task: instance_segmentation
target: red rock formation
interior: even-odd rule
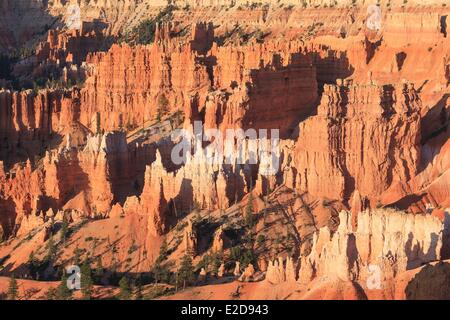
[[[221,252],[225,249],[225,245],[228,244],[229,240],[224,231],[222,226],[215,232],[211,249],[214,252]]]
[[[186,253],[194,256],[196,255],[197,245],[197,236],[195,231],[193,228],[192,222],[189,220],[187,226],[184,231],[183,242],[183,246]]]
[[[93,70],[83,90],[81,121],[93,130],[93,117],[99,111],[101,127],[107,130],[114,130],[120,127],[131,128],[143,125],[155,118],[161,106],[160,98],[163,94],[168,101],[166,113],[182,110],[188,119],[195,120],[204,108],[207,127],[232,128],[250,127],[281,130],[281,135],[285,135],[297,118],[309,114],[317,97],[317,87],[315,79],[315,70],[308,58],[300,54],[300,46],[283,48],[283,55],[273,54],[273,44],[265,46],[259,44],[246,47],[221,47],[213,46],[206,56],[199,56],[195,39],[188,45],[181,45],[174,41],[157,42],[150,46],[133,49],[127,46],[113,46],[108,53],[95,55],[87,59]],[[270,108],[265,101],[273,101],[284,111],[275,118],[271,114],[272,104]],[[290,92],[283,99],[279,98],[281,92]]]
[[[251,264],[249,264],[245,269],[244,271],[239,278],[239,281],[242,282],[248,282],[253,281],[253,278],[255,274],[255,270],[253,265]]]
[[[299,169],[296,183],[297,189],[307,191],[315,196],[349,200],[352,193],[357,189],[361,195],[374,199],[379,196],[396,181],[407,180],[417,173],[419,160],[420,122],[418,111],[420,107],[420,100],[412,85],[401,87],[367,85],[331,86],[326,85],[317,116],[313,116],[300,124],[295,154],[295,167]]]
[[[377,210],[372,212],[366,211],[358,215],[358,229],[353,233],[350,213],[343,211],[339,214],[340,224],[338,229],[332,236],[328,227],[321,228],[314,238],[312,252],[307,256],[302,258],[299,274],[299,283],[307,283],[316,277],[325,277],[329,279],[340,279],[344,281],[366,281],[376,269],[380,278],[380,284],[392,279],[397,275],[407,270],[415,268],[424,263],[441,259],[441,248],[443,243],[442,232],[444,224],[435,217],[420,215],[409,215],[393,210]]]
[[[16,231],[22,219],[27,216],[38,213],[36,212],[42,209],[43,202],[42,181],[42,174],[39,172],[32,172],[31,164],[28,160],[26,166],[23,168],[17,166],[15,172],[9,172],[8,175],[1,180],[2,205],[3,209],[1,216],[2,227],[5,235],[10,235]]]
[[[152,179],[150,175],[150,171],[147,169],[145,176],[145,182],[143,191],[140,199],[134,196],[127,198],[123,209],[125,215],[131,215],[131,214],[143,216],[147,219],[147,231],[153,236],[157,237],[164,234],[167,230],[170,220],[170,213],[167,202],[164,195],[164,187],[162,179]]]
[[[449,132],[448,126],[440,135],[432,139],[422,147],[422,164],[423,170],[415,176],[408,180],[398,181],[382,195],[382,202],[399,208],[408,208],[413,212],[427,212],[427,205],[433,208],[440,207],[445,208],[450,205],[449,180],[450,165],[449,158],[450,147]]]
[[[135,128],[155,119],[158,109],[164,107],[158,104],[159,97],[163,94],[168,100],[167,109],[168,113],[178,110],[183,110],[183,106],[189,102],[189,92],[200,92],[210,87],[206,68],[195,61],[195,54],[187,47],[172,46],[168,49],[155,44],[149,47],[140,47],[133,49],[127,46],[113,46],[108,53],[89,57],[87,62],[95,66],[92,76],[87,79],[85,87],[82,92],[83,113],[80,119],[83,123],[95,130],[92,125],[96,113],[100,112],[100,127],[106,130],[116,129],[120,127],[129,128]]]
[[[101,49],[104,45],[105,40],[102,33],[93,31],[91,32],[86,32],[82,30],[71,30],[67,32],[51,29],[48,33],[46,41],[39,44],[36,51],[37,62],[40,63],[47,62],[51,62],[61,67],[72,64],[80,66],[86,59],[89,52],[97,51]]]
[[[269,262],[266,273],[266,278],[265,278],[269,283],[274,284],[278,284],[286,281],[286,271],[283,262],[283,258],[279,257],[279,259],[278,260],[270,261]],[[289,281],[295,281],[295,276],[294,279],[289,279]]]
[[[69,92],[44,90],[36,93],[30,90],[20,92],[0,91],[0,113],[1,111],[0,135],[4,148],[11,150],[22,148],[31,154],[38,154],[43,152],[44,145],[51,137],[52,133],[58,131],[73,120],[73,116],[77,99],[77,91]]]

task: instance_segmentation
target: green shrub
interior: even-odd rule
[[[177,8],[173,5],[169,5],[160,11],[156,17],[144,20],[139,25],[135,27],[127,34],[118,41],[123,41],[129,44],[136,45],[145,45],[149,44],[153,42],[155,37],[156,25],[159,23],[170,21],[172,18],[173,14],[172,12]]]
[[[265,241],[265,236],[262,234],[260,234],[259,236],[258,234],[257,241],[258,246],[262,246]]]

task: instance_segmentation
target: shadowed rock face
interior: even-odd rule
[[[306,168],[300,172],[297,181],[299,190],[306,190],[319,196],[348,199],[357,189],[361,195],[372,199],[379,196],[390,187],[395,180],[408,180],[416,174],[419,161],[420,119],[418,113],[421,107],[421,101],[413,85],[396,87],[369,85],[357,85],[343,86],[325,85],[321,101],[316,115],[300,123],[299,128],[299,138],[296,144],[295,165],[299,168]]]
[[[411,300],[450,300],[450,264],[447,262],[439,262],[433,265],[427,265],[420,270],[408,284],[405,290],[406,299]]]

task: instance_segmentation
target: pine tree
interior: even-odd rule
[[[61,229],[61,238],[63,241],[65,243],[68,232],[68,230],[69,224],[65,215],[64,215],[62,224]]]
[[[17,281],[15,278],[14,274],[13,274],[10,279],[9,284],[7,295],[7,299],[10,300],[16,300],[17,298],[18,290],[18,286]]]
[[[36,258],[35,259],[34,251],[32,251],[29,256],[28,265],[29,270],[32,277],[33,278],[35,278],[37,273],[38,266],[38,262]]]
[[[83,264],[81,268],[81,290],[83,298],[84,299],[89,301],[92,297],[92,293],[93,283],[90,266],[88,260],[86,260]]]
[[[178,278],[180,278],[179,275],[179,270],[176,270],[176,271],[173,278],[175,285],[175,292],[178,292],[178,288],[180,279]]]
[[[53,259],[56,253],[56,248],[55,243],[53,238],[53,234],[52,236],[51,234],[47,244],[47,252],[46,261],[49,262]]]
[[[165,95],[163,94],[158,98],[157,115],[157,120],[158,122],[161,121],[162,117],[168,113],[168,108],[169,102]]]
[[[155,284],[156,284],[161,280],[163,272],[163,268],[161,265],[160,261],[157,259],[152,269],[153,276],[155,280]]]
[[[142,300],[143,298],[142,287],[142,283],[140,278],[141,277],[137,278],[134,285],[135,289],[135,299],[138,300]]]
[[[74,253],[73,258],[73,264],[76,265],[80,265],[81,263],[81,253],[82,253],[81,249],[77,248],[76,248],[73,253]]]
[[[248,201],[245,212],[245,222],[248,228],[252,228],[254,226],[255,222],[254,216],[253,199],[253,195],[254,194],[250,193],[248,199]]]
[[[189,255],[185,255],[182,259],[178,275],[180,281],[183,282],[183,289],[187,286],[185,285],[192,283],[194,279],[194,268],[192,263],[192,259]]]
[[[159,257],[161,257],[161,260],[165,260],[167,258],[168,252],[168,246],[166,238],[164,238],[162,243],[161,244],[159,253]]]
[[[104,268],[103,268],[101,256],[98,256],[97,259],[97,263],[95,272],[95,276],[100,279],[101,278],[103,277],[104,273]]]
[[[46,294],[46,299],[49,300],[55,300],[57,299],[57,295],[58,295],[57,289],[52,287],[53,288],[49,288]]]
[[[119,299],[122,300],[129,300],[131,296],[131,292],[129,282],[127,278],[123,276],[119,282],[120,292],[118,296]]]
[[[243,252],[242,256],[241,260],[240,258],[241,266],[245,268],[246,267],[250,264],[253,263],[255,259],[254,254],[252,249],[247,249]]]
[[[212,254],[211,259],[211,266],[212,270],[211,270],[213,274],[217,275],[221,264],[222,257],[223,256],[219,253],[216,252]]]
[[[58,286],[57,291],[56,298],[59,300],[70,300],[72,297],[72,290],[69,289],[67,283],[68,278],[66,273],[64,271],[62,275],[60,285]]]
[[[167,240],[164,238],[162,243],[161,244],[158,258],[156,260],[152,268],[152,272],[156,283],[163,280],[167,280],[169,271],[161,264],[167,259],[169,249],[168,248]]]

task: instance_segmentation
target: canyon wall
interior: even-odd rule
[[[96,30],[89,32],[85,32],[81,30],[72,30],[65,32],[54,30],[49,30],[46,41],[39,44],[37,50],[36,55],[38,63],[49,62],[56,64],[61,67],[72,64],[79,66],[85,61],[89,52],[98,51],[102,48],[104,48],[106,39],[104,38],[102,33]]]
[[[0,133],[2,144],[2,160],[9,165],[15,160],[11,156],[18,150],[23,150],[24,154],[18,158],[31,158],[35,155],[43,156],[46,147],[50,145],[52,140],[58,132],[76,118],[76,113],[78,102],[78,94],[76,90],[71,92],[62,90],[44,90],[37,92],[31,91],[13,92],[4,89],[0,93],[0,106],[1,118]]]
[[[401,69],[397,68],[391,83],[386,83],[387,70],[377,67],[378,73],[370,71],[376,60],[390,54],[394,34],[402,33],[393,21],[394,13],[387,16],[383,45],[377,48],[371,60],[367,63],[367,52],[360,34],[349,40],[318,37],[312,42],[269,39],[265,41],[223,45],[213,42],[210,25],[201,22],[192,27],[190,37],[181,39],[171,36],[172,25],[157,26],[155,43],[145,46],[114,45],[106,52],[86,54],[90,41],[79,53],[70,42],[80,38],[79,34],[50,32],[47,41],[41,45],[37,55],[43,61],[60,61],[65,59],[84,66],[87,78],[83,88],[70,91],[57,90],[13,92],[3,91],[1,96],[3,151],[4,164],[9,167],[28,158],[34,162],[44,157],[44,149],[53,143],[75,143],[78,150],[66,160],[60,159],[61,172],[70,167],[72,160],[95,164],[71,172],[95,172],[97,161],[84,146],[90,134],[121,130],[129,133],[128,141],[119,142],[120,156],[98,162],[101,167],[98,185],[109,190],[103,204],[100,195],[89,195],[96,182],[74,184],[88,194],[88,201],[98,202],[103,217],[117,200],[123,206],[127,196],[139,196],[142,189],[149,190],[148,183],[159,189],[171,210],[188,211],[195,202],[206,208],[223,208],[237,201],[254,186],[260,191],[281,184],[319,198],[335,199],[350,207],[359,202],[365,203],[359,207],[396,204],[413,191],[417,193],[425,187],[412,181],[425,181],[430,187],[429,196],[418,203],[404,203],[401,208],[423,212],[427,201],[436,206],[447,202],[446,179],[432,187],[433,182],[449,167],[437,158],[434,162],[442,164],[437,171],[430,168],[425,173],[421,172],[424,165],[422,143],[435,132],[429,125],[441,118],[438,131],[445,127],[446,122],[447,100],[440,102],[438,110],[430,105],[438,96],[438,90],[446,86],[446,60],[433,59],[434,55],[442,56],[448,48],[438,24],[438,16],[418,12],[411,16],[423,17],[416,32],[429,34],[436,47],[419,63],[410,57],[415,53],[409,48]],[[130,138],[140,130],[152,127],[161,115],[170,117],[180,111],[184,118],[183,128],[190,130],[194,121],[201,120],[206,128],[218,128],[223,132],[229,128],[279,129],[283,144],[280,172],[272,178],[263,177],[257,167],[239,168],[234,166],[195,168],[191,163],[181,167],[168,165],[168,153],[164,152],[161,160],[149,165],[158,158],[155,147],[148,142],[134,144]],[[68,201],[70,192],[61,188],[53,198],[61,198],[59,206]],[[400,75],[418,79],[420,87],[399,79]],[[436,71],[428,82],[422,71],[425,67]],[[21,150],[22,156],[11,157],[11,150]],[[431,153],[439,153],[441,141]],[[216,188],[204,188],[204,180]],[[407,40],[416,43],[419,38],[413,37]],[[422,117],[428,108],[430,117]],[[412,47],[404,41],[399,46]],[[440,139],[446,141],[444,133]]]
[[[250,127],[254,128],[281,129],[281,136],[286,136],[297,119],[311,113],[317,97],[317,87],[315,79],[315,68],[311,66],[311,60],[307,55],[300,52],[294,53],[299,47],[282,48],[283,55],[272,53],[276,43],[267,45],[255,44],[247,47],[223,48],[215,46],[204,56],[200,55],[192,48],[194,44],[180,45],[173,40],[158,42],[150,46],[133,49],[127,46],[113,46],[108,53],[94,55],[88,58],[88,64],[92,66],[91,73],[82,92],[81,106],[82,110],[80,121],[94,131],[92,119],[99,113],[101,118],[100,127],[105,130],[114,130],[121,127],[132,128],[147,124],[155,119],[160,109],[164,107],[166,113],[173,113],[178,110],[182,111],[188,120],[202,120],[203,113],[207,124],[220,129]],[[270,110],[277,106],[283,111],[274,119]],[[267,107],[266,101],[272,101],[271,108]],[[168,102],[162,105],[161,99]],[[279,94],[287,91],[287,95]]]
[[[87,224],[67,248],[88,247],[89,237],[103,239],[100,247],[105,253],[105,266],[114,267],[118,258],[121,271],[149,272],[163,238],[169,241],[175,261],[187,252],[198,261],[205,255],[219,252],[231,257],[231,246],[242,247],[245,229],[264,235],[264,243],[249,239],[256,261],[245,268],[253,274],[267,268],[266,281],[272,285],[287,283],[301,286],[326,277],[362,284],[371,274],[371,264],[381,269],[383,282],[424,264],[448,257],[448,209],[450,205],[449,108],[450,51],[445,6],[426,8],[411,0],[403,9],[401,1],[392,1],[392,9],[383,3],[382,30],[374,35],[365,27],[366,9],[355,2],[306,1],[291,8],[289,0],[268,6],[235,2],[178,1],[170,23],[156,24],[153,44],[134,46],[123,42],[104,47],[102,42],[112,33],[115,37],[147,18],[155,16],[166,3],[142,1],[91,1],[80,1],[83,19],[103,25],[101,31],[69,30],[52,25],[48,34],[37,35],[30,22],[23,22],[11,35],[5,25],[16,18],[12,15],[0,21],[0,47],[8,48],[42,37],[35,56],[16,63],[16,67],[52,65],[78,73],[72,78],[86,82],[51,84],[44,90],[0,90],[0,231],[7,244],[0,247],[2,258],[23,245],[16,242],[40,229],[38,244],[43,245],[51,233],[50,224],[68,217],[72,225],[82,221]],[[221,153],[211,148],[217,139],[208,128],[223,134],[229,129],[276,129],[280,130],[279,152],[272,158],[260,153],[265,137],[255,140],[234,138]],[[26,12],[31,17],[64,13],[71,1],[33,2]],[[289,259],[270,261],[266,267],[258,262],[274,259],[279,252],[286,258],[292,236],[296,241]],[[187,142],[182,163],[174,163],[173,149]],[[27,3],[6,1],[1,6],[15,14]],[[200,121],[205,139],[197,144],[192,134]],[[207,222],[203,234],[195,219],[202,215]],[[177,129],[184,129],[190,138],[171,136]],[[250,209],[256,222],[251,228],[246,212]],[[277,161],[275,173],[265,172]],[[230,226],[242,227],[233,236]],[[248,199],[254,199],[254,208],[249,208]],[[24,250],[14,262],[23,260]],[[237,263],[235,275],[243,271]]]
[[[449,231],[447,223],[429,215],[408,215],[403,212],[390,209],[378,209],[370,211],[362,211],[357,218],[357,229],[353,225],[353,218],[350,212],[341,211],[339,215],[339,226],[334,232],[327,227],[323,227],[314,234],[311,251],[301,257],[297,265],[289,256],[286,260],[281,257],[274,261],[269,262],[265,280],[273,285],[297,283],[301,288],[309,287],[312,292],[316,291],[320,294],[323,283],[338,292],[336,285],[345,286],[345,283],[358,283],[361,292],[373,294],[378,297],[390,297],[401,296],[405,293],[398,290],[405,286],[398,279],[402,279],[407,272],[428,263],[442,259],[442,250],[444,243],[448,243]]]
[[[315,277],[325,277],[347,281],[367,280],[376,268],[382,284],[407,270],[418,267],[428,262],[440,260],[443,241],[444,223],[433,217],[420,215],[408,215],[395,211],[376,210],[363,212],[358,215],[358,228],[353,231],[351,215],[347,212],[340,212],[340,224],[338,229],[333,235],[325,226],[315,236],[311,253],[301,259],[298,281],[308,283]]]
[[[421,107],[421,102],[412,84],[406,84],[395,87],[391,86],[361,85],[325,85],[321,102],[316,115],[299,124],[299,137],[297,141],[293,165],[298,173],[295,187],[315,195],[348,200],[354,191],[358,190],[360,194],[373,200],[380,195],[396,180],[408,180],[416,174],[420,157],[420,118],[418,113]]]

